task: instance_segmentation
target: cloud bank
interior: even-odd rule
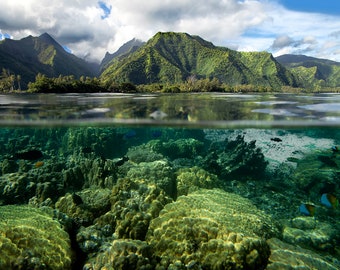
[[[193,35],[198,35],[220,46],[226,46],[234,49],[250,51],[269,51],[276,55],[287,53],[303,53],[318,57],[327,58],[340,61],[340,16],[289,11],[279,4],[278,0],[212,0],[208,2],[204,0],[150,0],[146,1],[136,0],[104,0],[100,1],[86,0],[61,0],[57,1],[37,0],[13,0],[0,2],[0,39],[7,35],[17,39],[30,35],[37,36],[45,32],[51,34],[57,41],[71,50],[77,56],[93,61],[100,61],[107,51],[113,53],[124,43],[133,38],[147,40],[159,31],[167,31],[186,32]]]

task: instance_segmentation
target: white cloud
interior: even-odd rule
[[[158,31],[170,31],[187,32],[194,35],[199,35],[215,44],[243,50],[269,50],[275,54],[284,53],[300,53],[304,52],[316,56],[325,56],[340,61],[339,51],[340,25],[340,17],[290,11],[277,4],[277,1],[261,0],[246,0],[242,1],[232,0],[150,0],[146,1],[136,0],[106,0],[102,1],[94,0],[61,0],[57,1],[43,0],[13,0],[0,2],[0,28],[5,33],[9,33],[15,40],[31,34],[36,36],[48,31],[57,41],[71,49],[77,55],[92,60],[100,61],[108,50],[111,54],[127,41],[135,37],[146,41]]]

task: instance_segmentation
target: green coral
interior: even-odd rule
[[[155,151],[159,152],[168,157],[172,159],[181,158],[194,158],[201,154],[204,149],[204,143],[198,140],[191,138],[187,138],[189,139],[182,139],[174,140],[170,139],[169,141],[165,142],[158,141],[160,142],[152,147]]]
[[[169,195],[174,198],[176,194],[175,174],[173,169],[170,164],[167,160],[163,159],[164,160],[159,160],[151,162],[142,162],[138,164],[132,164],[129,167],[125,177],[135,180],[144,180],[151,184],[155,184],[157,187],[161,188]]]
[[[178,169],[176,181],[177,183],[177,196],[186,195],[201,188],[211,189],[212,188],[222,188],[223,184],[221,180],[219,180],[217,176],[206,171],[205,170],[195,166],[196,167]]]
[[[207,190],[203,189],[185,196],[179,197],[177,201],[166,205],[158,217],[152,220],[146,239],[154,249],[155,255],[161,258],[159,266],[166,268],[176,264],[183,268],[194,265],[199,268],[210,269],[264,269],[269,256],[269,247],[263,239],[280,234],[279,230],[269,216],[260,211],[248,200],[237,195],[225,192],[219,189]]]
[[[127,239],[122,240],[118,239],[112,242],[105,252],[100,253],[94,258],[89,261],[85,264],[84,269],[142,269],[146,270],[150,269],[154,269],[154,264],[155,264],[150,246],[144,241]]]
[[[59,198],[55,205],[56,209],[63,213],[67,214],[67,215],[75,220],[77,224],[82,225],[87,225],[92,224],[93,220],[103,214],[110,210],[110,199],[111,191],[108,189],[86,189],[81,191],[76,194],[72,194],[68,193],[64,196]]]
[[[114,188],[111,197],[111,212],[113,212],[116,218],[116,222],[115,235],[119,238],[128,238],[140,240],[144,240],[146,234],[151,220],[156,217],[166,204],[172,201],[172,199],[166,195],[164,191],[156,186],[144,180],[137,180],[121,179]]]
[[[50,216],[38,209],[24,206],[1,206],[0,209],[0,269],[71,269],[72,255],[70,241],[67,233],[61,229],[60,224]]]

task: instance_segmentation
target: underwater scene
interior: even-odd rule
[[[185,95],[113,95],[0,95],[0,269],[274,269],[340,269],[340,94],[288,95],[251,95],[210,93]]]

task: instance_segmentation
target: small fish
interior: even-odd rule
[[[125,162],[129,160],[130,159],[126,156],[123,157],[114,164],[118,167],[121,166],[125,163]]]
[[[39,161],[35,163],[34,166],[35,168],[39,168],[43,166],[44,164],[44,162],[43,161]]]
[[[287,161],[296,163],[299,162],[299,159],[294,157],[289,157],[288,156]]]
[[[331,149],[334,154],[338,152],[339,152],[339,150],[337,146],[332,146]]]
[[[304,203],[300,205],[299,210],[300,213],[306,216],[312,216],[312,218],[315,214],[315,209],[316,209],[315,205],[306,203]]]
[[[14,159],[34,160],[36,160],[43,157],[43,153],[39,150],[32,150],[24,152],[19,152],[14,154]]]
[[[281,139],[277,137],[273,138],[272,138],[269,140],[276,142],[282,142],[282,139]]]
[[[330,193],[323,193],[320,200],[321,204],[322,204],[328,208],[332,208],[334,209],[338,207],[339,203],[338,199],[332,194]]]

